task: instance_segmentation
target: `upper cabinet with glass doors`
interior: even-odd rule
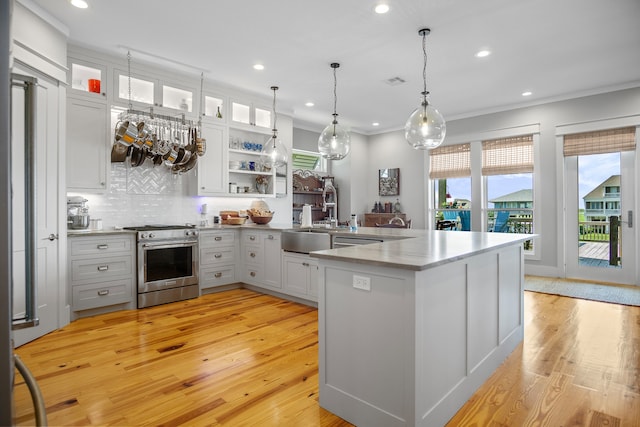
[[[254,128],[253,131],[264,130],[266,133],[270,131],[272,123],[271,111],[269,107],[259,106],[253,102],[238,100],[230,100],[231,114],[230,124],[236,126],[250,126]]]
[[[223,96],[204,91],[202,111],[202,116],[203,120],[215,123],[226,123],[227,113],[226,109],[227,107],[227,98]]]
[[[82,96],[94,100],[106,100],[107,78],[106,65],[99,64],[86,61],[71,57],[69,57],[69,82],[71,89],[68,93],[78,96]]]
[[[145,110],[151,107],[158,107],[164,109],[181,112],[188,116],[193,116],[197,114],[197,101],[195,97],[196,92],[195,88],[190,87],[169,82],[164,82],[157,79],[132,73],[130,77],[127,72],[116,69],[114,75],[114,102],[123,105],[128,105],[130,101],[133,108],[139,108]]]

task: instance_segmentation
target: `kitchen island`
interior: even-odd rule
[[[310,255],[319,259],[319,320],[320,406],[358,426],[442,426],[448,421],[523,339],[523,242],[533,235],[494,233],[406,230],[406,238],[368,245],[314,252]],[[359,229],[358,234],[367,234],[366,229]]]

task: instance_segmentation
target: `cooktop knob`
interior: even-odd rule
[[[140,236],[141,239],[143,239],[147,238],[147,235],[145,233],[141,233]]]
[[[149,236],[149,238],[154,238],[155,236],[155,234],[154,233],[150,233]]]

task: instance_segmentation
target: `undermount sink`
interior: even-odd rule
[[[331,236],[326,229],[312,229],[296,229],[284,230],[281,235],[281,246],[283,250],[291,252],[306,253],[320,250],[331,249]]]

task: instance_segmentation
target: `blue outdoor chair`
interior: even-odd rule
[[[458,215],[460,219],[461,229],[463,231],[470,231],[471,229],[471,215],[470,211],[466,210],[462,210],[458,212]]]
[[[492,232],[498,232],[503,233],[509,231],[508,226],[508,221],[510,214],[508,211],[497,211],[496,214],[493,227]]]
[[[458,213],[458,211],[444,210],[440,212],[444,213],[443,214],[443,218],[444,220],[453,221],[457,221]]]

